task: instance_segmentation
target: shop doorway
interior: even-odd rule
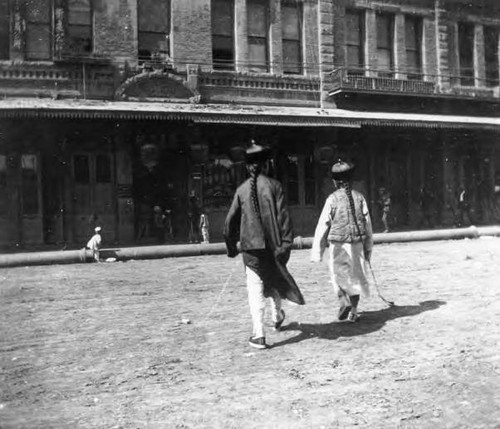
[[[33,244],[43,244],[43,229],[41,187],[40,155],[31,153],[23,154],[0,154],[0,245],[5,246],[21,246]]]
[[[103,243],[114,243],[116,239],[116,219],[114,175],[114,162],[111,152],[107,151],[100,152],[82,152],[74,153],[72,157],[72,179],[73,183],[72,194],[66,206],[70,208],[68,223],[71,230],[71,241],[84,245],[93,234],[95,226],[102,226]]]

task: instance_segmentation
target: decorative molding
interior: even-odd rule
[[[146,72],[138,74],[129,78],[119,86],[115,93],[115,98],[119,100],[146,99],[150,101],[175,102],[198,103],[201,101],[201,96],[196,88],[192,88],[190,84],[183,78],[172,73],[163,71],[155,71],[151,72]]]

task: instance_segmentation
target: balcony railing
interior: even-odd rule
[[[360,92],[371,93],[428,96],[448,96],[462,98],[479,98],[484,99],[499,98],[499,91],[498,82],[485,79],[477,81],[477,86],[470,85],[464,86],[464,76],[420,74],[401,71],[372,69],[354,69],[342,67],[334,70],[325,84],[328,93],[333,96],[345,92]]]

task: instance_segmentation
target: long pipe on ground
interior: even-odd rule
[[[146,246],[141,247],[107,248],[101,250],[101,259],[113,258],[118,261],[146,259],[155,259],[171,257],[181,257],[226,254],[226,248],[224,243],[212,243],[208,244],[189,244]],[[478,227],[473,226],[465,228],[384,233],[374,233],[374,244],[460,239],[474,239],[483,236],[500,236],[500,226],[492,226]],[[80,250],[38,252],[7,254],[0,255],[0,268],[22,266],[29,266],[53,264],[62,264],[81,263],[93,261],[90,250]],[[312,247],[313,237],[295,237],[293,249],[305,249]]]

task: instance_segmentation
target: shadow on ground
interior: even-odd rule
[[[339,321],[323,324],[304,324],[296,322],[291,323],[282,327],[281,331],[301,331],[298,335],[283,341],[274,343],[272,347],[277,347],[289,344],[297,343],[307,339],[318,338],[333,340],[343,337],[349,337],[367,334],[374,332],[382,328],[388,321],[403,317],[409,317],[414,316],[426,311],[434,310],[445,304],[445,301],[437,300],[422,301],[418,305],[398,306],[391,306],[382,310],[362,312],[360,320],[356,323],[338,322]]]

